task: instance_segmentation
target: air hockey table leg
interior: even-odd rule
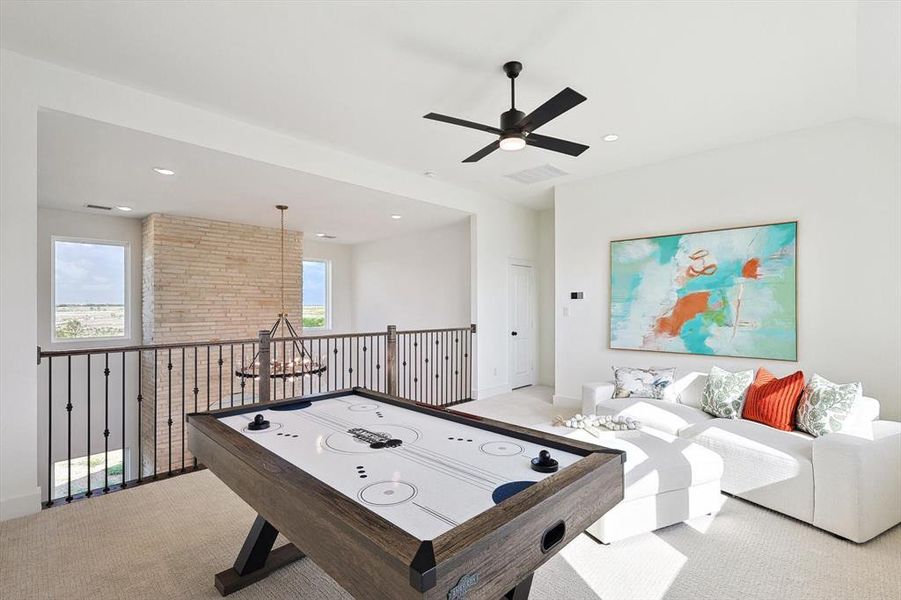
[[[272,547],[278,535],[278,530],[258,514],[237,557],[233,567],[215,575],[215,586],[223,597],[252,584],[264,578],[274,571],[306,556],[290,542],[273,551]]]
[[[515,587],[505,594],[502,600],[528,600],[534,572],[518,583]]]

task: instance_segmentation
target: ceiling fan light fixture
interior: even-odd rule
[[[522,64],[517,61],[510,61],[503,65],[503,69],[510,81],[510,109],[500,114],[500,128],[432,112],[426,114],[423,118],[478,130],[498,136],[495,140],[463,160],[462,163],[475,163],[497,150],[518,151],[524,149],[527,145],[571,156],[578,156],[588,149],[586,145],[534,133],[535,130],[585,101],[586,97],[567,87],[528,114],[516,109],[515,81],[522,71]]]
[[[523,149],[527,145],[523,135],[514,133],[503,136],[500,140],[499,145],[500,149],[506,151],[518,151]]]

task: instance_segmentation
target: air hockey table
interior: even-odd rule
[[[528,599],[533,572],[622,499],[624,453],[455,411],[437,408],[362,389],[352,390],[187,415],[190,452],[258,513],[233,567],[216,574],[214,582],[222,596],[243,588],[294,561],[307,556],[357,599]],[[272,550],[279,531],[291,542]]]

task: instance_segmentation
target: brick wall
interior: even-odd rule
[[[150,344],[213,341],[255,338],[260,329],[269,329],[281,311],[281,291],[280,233],[278,229],[194,218],[154,214],[145,219],[143,225],[143,343]],[[242,346],[214,345],[171,350],[158,352],[145,352],[142,358],[142,450],[145,473],[153,472],[155,456],[157,473],[192,464],[192,457],[183,451],[183,413],[219,404],[240,403],[242,389],[247,399],[253,396],[255,383],[233,377],[233,365],[241,367]],[[303,233],[287,230],[285,238],[285,306],[292,323],[300,334]],[[245,364],[249,365],[255,348],[247,344],[243,350]]]

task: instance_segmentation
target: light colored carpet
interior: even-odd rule
[[[833,537],[812,527],[742,501],[729,498],[720,514],[604,546],[581,535],[537,572],[531,598],[560,600],[763,599],[893,599],[901,597],[901,528],[895,528],[862,547]],[[219,598],[212,582],[213,574],[231,565],[255,514],[208,470],[48,510],[0,525],[0,597],[14,599],[57,598]],[[304,559],[231,597],[237,599],[345,599],[350,597],[309,560]],[[517,420],[543,419],[555,409],[533,398],[518,398]],[[499,405],[487,400],[466,405],[467,412],[490,413]]]

